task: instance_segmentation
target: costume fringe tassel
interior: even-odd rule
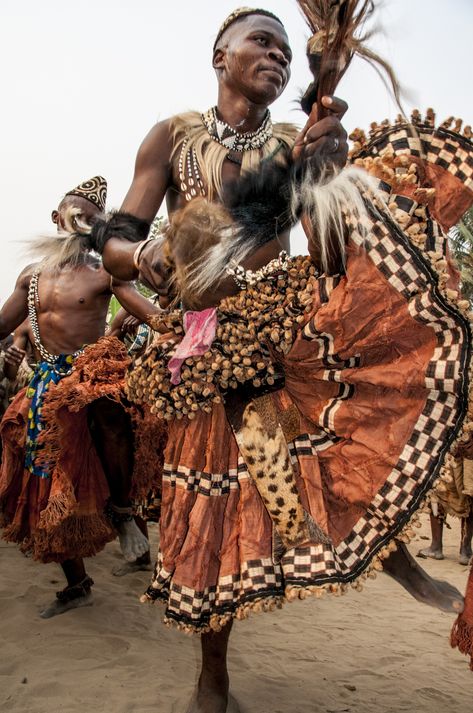
[[[471,567],[465,595],[465,604],[463,612],[459,615],[453,626],[451,633],[450,641],[452,648],[458,648],[460,652],[470,657],[469,667],[473,672],[473,564]]]

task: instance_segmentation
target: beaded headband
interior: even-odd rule
[[[224,32],[233,24],[238,20],[245,17],[253,15],[261,15],[276,20],[283,28],[284,26],[281,20],[274,14],[264,9],[257,8],[241,7],[232,12],[225,20],[221,26],[218,32],[213,48],[214,51],[218,43]]]
[[[96,176],[81,183],[76,187],[65,194],[67,196],[79,196],[90,201],[95,205],[103,212],[105,211],[107,192],[107,181],[101,176]]]

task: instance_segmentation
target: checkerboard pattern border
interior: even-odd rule
[[[435,274],[423,255],[386,215],[378,215],[375,210],[370,219],[369,244],[365,227],[353,220],[352,238],[365,246],[371,259],[386,279],[406,300],[412,317],[422,323],[430,325],[437,335],[437,347],[427,370],[425,384],[429,392],[422,411],[395,467],[349,535],[338,546],[319,544],[296,548],[286,552],[281,562],[277,564],[270,559],[243,562],[240,571],[218,579],[216,586],[198,591],[174,581],[172,574],[158,565],[154,585],[149,589],[167,602],[166,617],[199,629],[207,625],[211,615],[233,612],[240,606],[257,598],[281,596],[286,585],[304,586],[349,583],[355,580],[369,565],[373,558],[406,524],[436,480],[444,457],[457,434],[466,412],[468,383],[467,376],[471,355],[471,334],[469,324],[445,299],[435,286]],[[184,469],[170,472],[166,465],[164,476],[174,485],[179,485],[206,495],[223,494],[233,487],[238,487],[238,480],[248,477],[245,465],[240,461],[236,472],[222,475],[210,475]],[[289,445],[292,460],[308,455],[313,455],[336,442],[336,436],[321,428],[319,433],[302,435]]]
[[[239,489],[238,485],[239,473],[238,469],[232,469],[225,473],[211,473],[195,470],[181,465],[177,468],[173,468],[172,464],[164,464],[163,471],[163,481],[173,487],[181,487],[188,491],[210,497],[226,495],[233,489]]]
[[[353,158],[379,155],[390,144],[396,155],[405,154],[424,159],[430,163],[438,166],[449,172],[465,185],[473,193],[473,144],[469,139],[442,127],[433,127],[422,123],[414,125],[418,135],[417,137],[413,132],[412,126],[408,124],[401,124],[389,127],[384,131],[377,133]]]

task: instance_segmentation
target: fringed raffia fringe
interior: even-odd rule
[[[450,641],[453,648],[458,648],[460,652],[470,657],[469,667],[473,672],[473,563],[470,570],[465,596],[465,604],[463,612],[459,615],[453,626],[451,633]]]
[[[72,484],[61,468],[56,468],[54,476],[54,486],[60,485],[59,492],[50,498],[46,507],[41,513],[39,519],[38,528],[42,530],[50,530],[55,528],[66,519],[74,514],[77,509],[78,505]]]
[[[124,345],[115,337],[103,337],[96,343],[87,347],[81,356],[76,359],[73,372],[48,391],[42,410],[44,426],[39,439],[42,447],[38,455],[38,461],[48,466],[50,472],[56,467],[59,456],[63,448],[60,409],[65,408],[71,412],[77,413],[98,399],[105,397],[120,403],[124,396],[124,382],[128,367],[131,362]]]
[[[93,556],[103,549],[106,544],[115,538],[116,534],[104,516],[96,514],[86,515],[76,515],[78,504],[66,478],[63,478],[65,491],[50,498],[47,506],[41,514],[37,529],[25,537],[21,527],[13,523],[5,527],[2,536],[6,541],[15,543],[20,545],[20,550],[25,554],[32,554],[33,558],[44,563],[55,561],[59,562],[69,559]]]
[[[131,497],[138,499],[145,498],[151,491],[160,489],[162,476],[163,453],[167,435],[166,424],[146,410],[127,406],[124,402],[124,393],[125,379],[131,360],[123,343],[114,337],[104,337],[94,344],[87,347],[83,354],[76,360],[72,374],[60,381],[58,385],[49,391],[44,403],[42,414],[44,425],[40,441],[43,445],[39,455],[39,462],[46,464],[55,477],[59,466],[59,458],[63,448],[63,433],[61,415],[61,409],[65,408],[72,413],[77,413],[98,399],[105,397],[123,405],[129,413],[134,426],[134,464]]]
[[[177,165],[184,140],[188,139],[184,160],[184,167],[188,156],[194,150],[209,201],[213,201],[218,197],[222,198],[222,172],[223,164],[228,154],[228,150],[210,137],[202,121],[201,114],[197,112],[189,112],[175,116],[172,120],[171,129],[173,133],[173,141],[174,149],[172,157],[173,164]],[[281,142],[288,147],[291,147],[298,133],[297,127],[289,123],[275,123],[273,127],[273,136],[261,149],[246,151],[242,153],[242,173],[256,169],[262,160],[273,155],[276,161],[280,162],[285,160],[284,152],[278,152]]]
[[[116,534],[105,517],[98,514],[79,516],[73,515],[65,519],[54,529],[44,529],[40,527],[35,531],[31,544],[31,549],[34,558],[45,563],[51,561],[62,561],[66,559],[84,558],[93,556],[102,550],[107,543],[115,539]]]
[[[452,629],[450,640],[452,648],[457,648],[461,653],[470,657],[469,667],[473,672],[473,627],[459,617],[458,617]]]
[[[57,468],[55,474],[55,486],[59,485],[59,492],[50,498],[46,507],[41,513],[38,525],[34,532],[29,535],[25,536],[23,530],[23,526],[15,523],[7,524],[3,532],[3,538],[8,541],[16,543],[20,545],[20,550],[25,553],[33,552],[35,559],[42,559],[39,553],[42,550],[41,545],[38,549],[38,529],[49,531],[59,527],[64,520],[72,516],[77,508],[77,503],[72,485],[70,481],[61,469]],[[39,537],[44,540],[44,533]]]

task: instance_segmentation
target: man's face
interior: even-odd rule
[[[58,210],[52,212],[52,220],[57,226],[58,230],[68,230],[64,220],[66,210],[71,207],[76,208],[80,211],[79,217],[81,221],[90,225],[95,217],[100,214],[100,209],[90,201],[80,196],[71,195],[65,197],[58,206]]]
[[[235,22],[223,35],[214,54],[214,65],[219,75],[219,81],[232,88],[251,101],[257,104],[269,105],[279,97],[289,81],[292,56],[286,32],[279,22],[265,16],[251,15]]]

